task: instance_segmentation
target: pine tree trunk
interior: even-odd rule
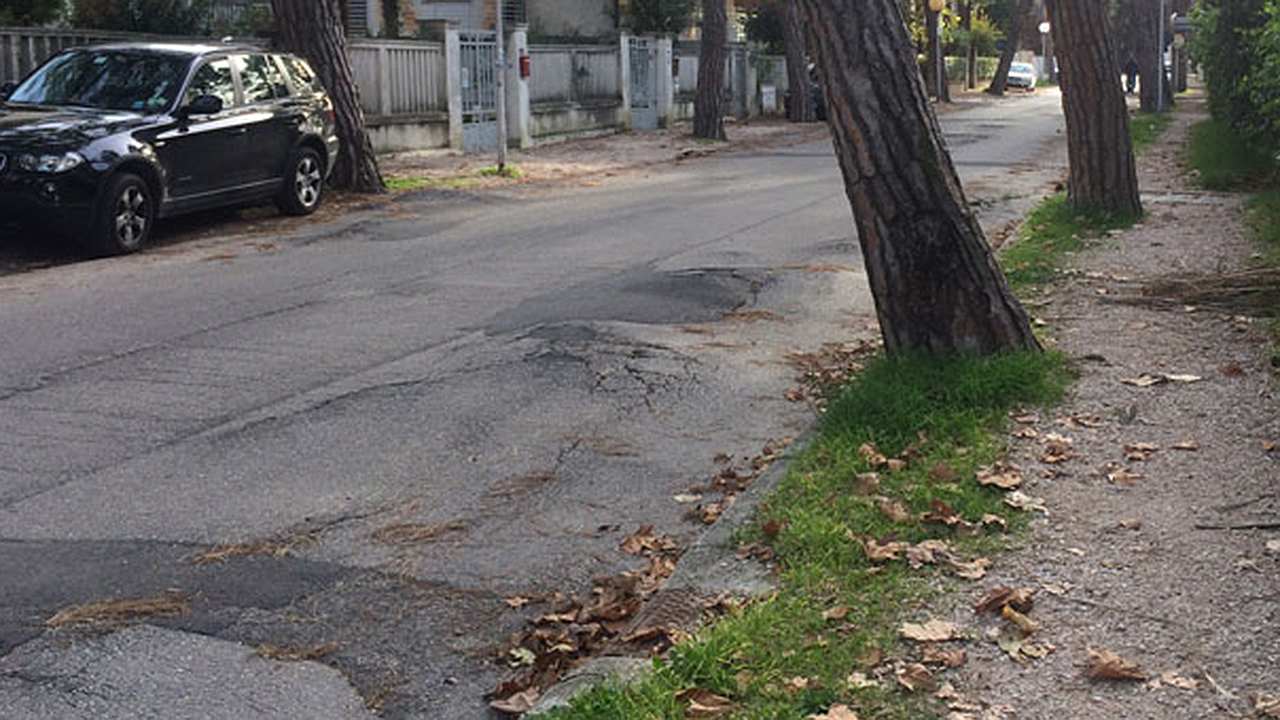
[[[942,14],[926,10],[927,58],[924,76],[928,91],[928,95],[934,97],[940,102],[950,102],[949,89],[946,76],[945,59],[942,55],[943,51],[938,33],[938,29]],[[939,82],[939,73],[941,73],[941,82]]]
[[[1136,36],[1136,50],[1135,57],[1138,62],[1140,107],[1143,112],[1157,112],[1158,81],[1160,60],[1157,49],[1158,17],[1159,13],[1158,0],[1129,0],[1134,15],[1133,24]]]
[[[813,122],[817,119],[811,91],[808,70],[808,51],[806,35],[798,7],[793,0],[781,0],[782,8],[786,66],[788,79],[787,118],[793,122]]]
[[[1140,215],[1142,211],[1123,89],[1106,11],[1108,0],[1045,0],[1050,13],[1052,31],[1061,61],[1061,84],[1068,139],[1069,169],[1068,204],[1077,211],[1099,211],[1125,215]]]
[[[813,52],[826,95],[836,154],[841,167],[887,352],[893,355],[918,352],[940,355],[1040,348],[1023,310],[1013,297],[964,195],[925,91],[897,0],[798,0],[810,33]]]
[[[995,74],[986,92],[993,95],[1002,96],[1006,90],[1008,75],[1013,59],[1018,49],[1024,23],[1032,10],[1034,0],[1020,0],[1016,10],[1010,20],[1010,25],[1005,34],[1005,46],[1003,50]]]
[[[727,19],[725,0],[701,0],[702,13],[697,92],[695,100],[695,114],[692,133],[698,138],[718,140],[725,139],[723,119],[724,107],[724,79],[726,59]]]
[[[335,186],[362,192],[378,193],[385,189],[365,127],[364,115],[346,52],[344,21],[339,0],[272,0],[278,38],[286,50],[306,58],[315,70],[334,105],[340,147],[331,179]]]

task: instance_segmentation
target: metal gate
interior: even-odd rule
[[[477,31],[460,34],[461,65],[462,129],[464,152],[476,153],[496,151],[498,145],[497,128],[497,40],[494,32]]]
[[[631,120],[633,130],[653,130],[658,128],[656,50],[649,39],[632,38],[630,42],[630,52],[629,59]]]

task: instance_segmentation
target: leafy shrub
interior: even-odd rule
[[[116,30],[158,34],[183,35],[199,35],[207,33],[208,3],[204,0],[72,0],[72,21],[75,26],[103,30]]]
[[[1191,56],[1201,67],[1209,92],[1210,107],[1214,116],[1224,122],[1259,151],[1271,156],[1280,155],[1280,0],[1206,0],[1195,10],[1196,32],[1192,34]]]

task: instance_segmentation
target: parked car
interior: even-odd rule
[[[253,204],[273,199],[283,212],[300,216],[314,212],[324,196],[324,185],[338,149],[332,104],[307,63],[298,57],[247,47],[193,44],[128,44],[79,47],[54,55],[19,84],[0,88],[0,219],[14,218],[36,227],[57,229],[104,255],[132,252],[149,241],[156,219],[221,206]]]
[[[1014,87],[1023,88],[1029,91],[1034,90],[1037,82],[1037,72],[1034,66],[1028,63],[1014,62],[1010,66],[1007,78],[1007,87]]]

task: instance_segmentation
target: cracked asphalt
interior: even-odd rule
[[[420,193],[286,237],[234,236],[167,246],[141,255],[46,268],[0,278],[0,692],[5,718],[281,717],[489,718],[482,694],[504,676],[503,652],[528,613],[503,603],[505,597],[582,591],[594,576],[629,569],[636,561],[617,549],[622,537],[649,523],[687,547],[704,531],[673,498],[717,474],[725,461],[744,463],[769,440],[799,435],[814,418],[806,405],[786,400],[798,377],[785,355],[876,334],[848,205],[828,142],[713,157],[624,175],[595,186]],[[944,117],[958,168],[990,229],[1007,222],[1057,180],[1065,163],[1058,96],[1049,92],[960,108]],[[194,595],[190,612],[92,632],[43,626],[56,611],[90,601],[147,597],[175,590]],[[233,555],[220,562],[192,564],[197,553],[232,543],[290,549],[287,553]],[[328,649],[317,661],[279,662],[254,653],[263,646]],[[388,528],[430,529],[413,542],[389,541]]]

